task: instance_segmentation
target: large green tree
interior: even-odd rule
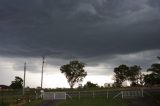
[[[23,88],[22,84],[23,86],[23,79],[18,76],[15,76],[15,81],[12,81],[10,87],[13,89],[22,89]]]
[[[154,63],[156,64],[152,64],[150,68],[146,70],[149,72],[151,72],[151,73],[144,76],[145,85],[150,86],[158,84],[160,84],[160,64],[158,63]]]
[[[129,66],[123,64],[121,65],[120,66],[115,68],[114,71],[115,75],[114,76],[115,82],[115,86],[120,87],[121,87],[123,82],[127,80],[130,81],[131,81],[131,85],[134,86],[139,85],[139,82],[140,84],[142,79],[140,69],[141,71],[141,67],[136,65],[132,66],[129,67]]]
[[[98,84],[95,84],[89,81],[84,85],[84,88],[98,88],[99,87]]]
[[[127,73],[128,80],[131,81],[131,86],[135,86],[139,85],[140,80],[141,81],[140,77],[141,79],[141,71],[140,73],[141,67],[139,66],[135,65],[130,67],[128,72]]]
[[[88,73],[84,70],[85,64],[76,60],[77,61],[72,61],[68,64],[61,66],[60,69],[61,73],[64,73],[71,88],[74,88],[72,87],[76,84],[74,83],[77,83],[83,80],[84,76],[85,78],[87,74]]]
[[[118,67],[114,68],[114,70],[115,76],[114,74],[115,80],[115,86],[120,87],[122,87],[122,83],[127,79],[127,75],[129,70],[129,67],[126,65],[123,64]]]

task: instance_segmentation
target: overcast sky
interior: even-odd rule
[[[110,82],[113,74],[113,68],[121,64],[134,65],[136,64],[141,66],[144,72],[152,63],[158,62],[156,56],[160,55],[160,0],[0,0],[0,73],[0,84],[8,84],[18,75],[23,77],[23,66],[24,62],[27,62],[27,73],[28,71],[27,85],[33,87],[40,86],[40,77],[42,56],[45,56],[45,81],[44,83],[45,87],[68,87],[65,77],[60,73],[59,68],[62,65],[69,63],[70,60],[78,59],[86,64],[86,70],[88,75],[84,82],[91,81],[102,85],[106,82]],[[56,82],[57,78],[60,82]]]

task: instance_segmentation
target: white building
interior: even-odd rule
[[[106,83],[105,82],[104,87],[114,87],[114,83]],[[123,87],[127,87],[131,85],[129,83],[128,81],[124,81],[122,84]]]
[[[113,87],[113,83],[106,83],[105,82],[104,87]]]

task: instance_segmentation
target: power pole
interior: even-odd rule
[[[23,96],[25,92],[25,82],[26,70],[26,61],[24,64],[24,77],[23,81],[24,79],[23,88]]]
[[[43,87],[43,74],[44,62],[45,57],[43,56],[42,64],[42,68],[41,79],[41,90]]]

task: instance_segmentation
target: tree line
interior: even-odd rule
[[[148,74],[144,74],[142,73],[142,69],[141,67],[137,65],[129,66],[123,64],[119,66],[114,68],[114,86],[117,87],[122,87],[122,83],[125,81],[129,81],[131,82],[131,86],[148,86],[159,85],[160,83],[160,65],[159,63],[155,63],[151,65],[152,66],[145,71],[147,72],[151,72]],[[61,73],[64,73],[71,88],[77,83],[81,81],[86,77],[87,73],[84,69],[85,65],[84,63],[77,61],[71,61],[70,63],[65,65],[61,66],[60,71],[61,69]],[[94,85],[94,87],[97,85],[90,82],[87,82],[85,86],[83,87],[89,87]],[[86,85],[90,84],[89,85],[89,86]]]
[[[122,83],[125,81],[129,81],[131,82],[131,86],[148,86],[159,85],[160,83],[160,64],[158,63],[153,63],[150,68],[149,68],[145,71],[150,73],[148,74],[143,74],[142,72],[142,68],[139,66],[138,65],[128,66],[124,64],[120,65],[119,66],[114,68],[114,86],[117,87],[122,87]],[[87,75],[87,73],[85,69],[84,68],[86,64],[77,60],[73,60],[75,61],[70,61],[69,64],[62,65],[60,68],[61,74],[62,72],[65,76],[67,80],[69,85],[70,85],[70,88],[73,88],[76,83],[80,82],[84,81],[83,80]],[[23,85],[23,79],[17,76],[15,77],[15,81],[12,81],[10,87],[14,89],[18,89],[23,88],[22,83]],[[87,88],[98,87],[98,85],[90,82],[89,80],[84,86],[84,88]]]
[[[128,67],[130,66],[125,65],[121,65],[115,68],[114,69],[114,73],[115,83],[114,83],[116,87],[122,87],[122,83],[127,80],[131,82],[131,86],[148,86],[159,85],[160,83],[160,64],[156,63],[155,63],[151,65],[152,66],[145,71],[150,73],[148,74],[142,74],[142,70],[141,72],[142,68],[141,67],[136,65],[132,66]]]

